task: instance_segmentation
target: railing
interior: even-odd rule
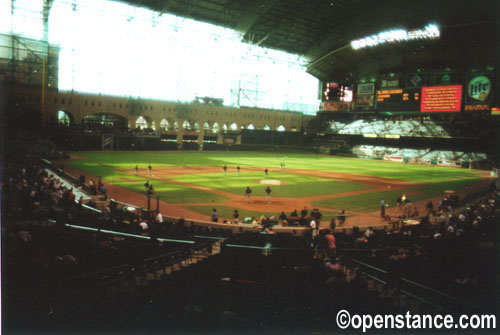
[[[55,172],[62,178],[66,179],[71,183],[74,185],[78,185],[81,183],[80,182],[77,177],[76,177],[69,173],[61,169],[54,166],[51,161],[47,160],[48,159],[41,158],[41,162],[50,170],[54,171]],[[82,189],[86,192],[84,193],[90,194],[90,187],[87,185],[82,185]]]
[[[197,258],[197,254],[201,251],[212,247],[213,241],[209,241],[195,245],[186,249],[176,251],[144,259],[134,264],[128,263],[84,274],[64,280],[58,284],[56,293],[50,299],[52,305],[68,297],[91,291],[117,283],[135,276],[141,276],[185,261]]]
[[[132,234],[121,232],[96,228],[67,224],[64,225],[67,227],[81,230],[85,230],[99,232],[103,234],[110,234],[116,236],[120,236],[133,238],[140,239],[145,239],[150,240],[151,238],[150,236],[146,236],[142,235]],[[197,242],[190,240],[173,239],[167,238],[161,238],[159,237],[155,239],[160,242],[170,242],[188,244],[194,244]]]
[[[438,290],[403,277],[398,276],[394,276],[394,274],[378,267],[354,258],[348,258],[346,263],[352,266],[361,267],[364,275],[373,280],[385,285],[391,285],[398,288],[400,292],[415,299],[432,306],[437,310],[443,310],[453,312],[466,310],[470,311],[479,307],[471,303]]]

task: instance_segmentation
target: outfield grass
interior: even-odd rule
[[[153,168],[153,172],[155,166],[228,166],[230,171],[238,165],[242,167],[248,166],[278,170],[280,163],[285,163],[286,168],[332,171],[365,175],[379,177],[384,177],[418,183],[427,182],[459,179],[477,174],[478,170],[421,165],[411,164],[405,165],[397,162],[370,160],[309,154],[278,154],[254,152],[194,152],[79,152],[74,154],[87,158],[91,162],[116,168],[132,169],[138,164],[140,168],[145,169],[149,163]]]
[[[311,202],[313,206],[318,207],[344,209],[351,211],[364,212],[372,212],[380,209],[380,202],[383,198],[387,204],[392,207],[397,205],[396,199],[403,194],[407,194],[410,201],[415,202],[432,198],[440,195],[444,195],[444,190],[455,190],[463,188],[480,180],[480,178],[470,178],[454,181],[436,182],[402,190],[390,190],[343,197],[335,198],[330,198]]]
[[[273,197],[307,197],[316,195],[331,194],[362,190],[368,187],[356,183],[287,173],[288,168],[339,172],[378,177],[384,177],[425,184],[417,187],[396,191],[390,190],[347,197],[331,198],[311,203],[316,207],[336,209],[344,208],[352,211],[369,212],[378,210],[380,199],[384,198],[392,207],[395,203],[395,199],[402,193],[412,194],[409,199],[416,201],[427,199],[443,193],[447,189],[459,189],[477,181],[478,170],[407,164],[392,162],[307,154],[247,152],[78,152],[74,154],[85,158],[81,160],[73,160],[71,164],[95,176],[102,176],[103,180],[140,193],[144,193],[144,184],[147,179],[123,173],[117,169],[134,169],[136,165],[144,172],[151,163],[154,175],[155,167],[164,166],[213,166],[220,167],[220,173],[196,174],[188,173],[171,177],[173,181],[198,185],[209,189],[220,190],[237,195],[242,195],[246,186],[251,186],[254,195],[265,195],[265,186],[255,182],[264,178],[263,169],[268,168],[270,172],[268,178],[283,181],[283,185],[271,186]],[[199,203],[222,202],[229,198],[205,191],[165,181],[155,180],[153,182],[157,194],[164,200],[171,203]],[[197,212],[210,215],[212,207],[196,207]],[[262,169],[262,172],[254,171],[245,171],[245,167]],[[228,168],[227,176],[222,173],[222,168],[225,164]],[[284,172],[279,170],[280,162],[285,164]],[[235,166],[240,166],[242,172],[238,176]],[[260,214],[280,214],[278,213],[253,213],[253,217]],[[232,208],[226,217],[232,217]]]
[[[357,183],[293,174],[288,174],[285,172],[276,172],[270,173],[267,179],[276,179],[283,183],[282,185],[271,185],[272,196],[281,197],[306,197],[327,194],[332,194],[363,190],[370,188]],[[239,174],[235,173],[229,173],[225,175],[223,173],[207,174],[189,174],[172,177],[172,180],[199,185],[209,188],[216,189],[238,195],[243,195],[247,186],[250,186],[254,195],[260,195],[264,196],[267,185],[255,183],[265,178],[263,172],[246,172],[244,171]]]

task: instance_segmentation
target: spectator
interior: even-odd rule
[[[160,211],[158,209],[156,217],[156,223],[160,224],[163,223],[164,219],[163,221],[163,217]]]
[[[106,195],[106,188],[104,184],[102,182],[100,185],[99,192],[100,194],[105,195]]]
[[[333,232],[335,232],[336,225],[335,218],[333,215],[330,222],[330,230]]]
[[[311,233],[312,238],[315,239],[318,234],[319,228],[318,230],[318,226],[315,220],[314,219],[310,221]]]
[[[301,217],[305,217],[309,214],[308,213],[307,207],[303,207],[305,208],[301,211]]]
[[[235,209],[233,213],[234,223],[237,224],[239,219],[239,213],[237,209]]]
[[[212,211],[211,218],[212,222],[218,222],[218,214],[216,209],[214,207]]]
[[[335,260],[336,252],[336,240],[333,232],[329,230],[328,230],[324,237],[327,243],[327,256],[329,260],[331,262]]]

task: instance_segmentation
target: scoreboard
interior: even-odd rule
[[[377,110],[382,111],[413,111],[417,112],[420,111],[420,88],[409,88],[403,89],[397,88],[395,89],[386,89],[377,91]]]
[[[462,94],[462,85],[453,85],[451,86],[436,86],[417,88],[400,88],[380,90],[377,91],[377,109],[380,113],[387,111],[394,112],[457,112],[461,110]]]

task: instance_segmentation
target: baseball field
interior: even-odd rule
[[[265,215],[278,215],[282,211],[288,214],[296,208],[299,212],[303,208],[319,208],[324,216],[324,221],[344,210],[352,217],[377,217],[381,199],[385,199],[389,209],[395,209],[397,197],[404,194],[422,210],[429,199],[436,199],[452,192],[460,194],[484,183],[479,170],[399,163],[393,162],[299,153],[227,152],[76,152],[63,164],[75,173],[82,173],[95,180],[100,176],[108,189],[108,193],[119,200],[141,206],[146,198],[145,183],[153,184],[155,195],[159,196],[162,203],[161,209],[166,215],[208,219],[214,207],[222,218],[232,218],[234,208],[238,210],[241,218]],[[252,190],[250,203],[245,196],[247,186]],[[265,189],[271,187],[271,197],[267,200]]]

